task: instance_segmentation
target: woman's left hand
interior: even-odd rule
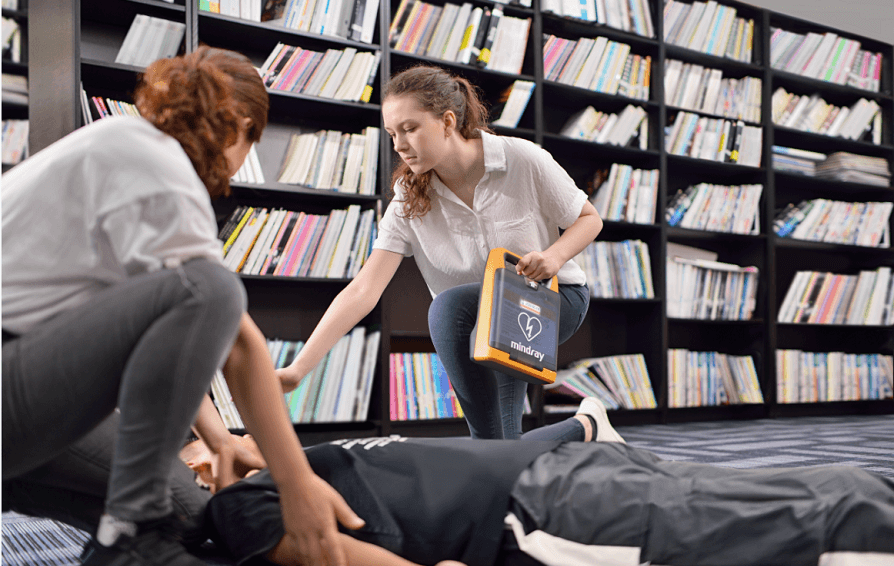
[[[556,275],[564,263],[560,261],[553,256],[540,251],[531,251],[520,259],[516,267],[517,273],[535,281],[549,279]]]

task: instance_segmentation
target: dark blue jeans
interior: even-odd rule
[[[522,434],[522,420],[527,382],[477,364],[470,359],[470,336],[476,321],[481,284],[475,283],[455,287],[437,295],[429,310],[429,328],[434,347],[458,398],[473,438],[584,441],[584,428],[578,420],[573,418]],[[589,305],[589,292],[586,285],[559,285],[561,300],[559,328],[559,345],[569,339],[582,324]]]

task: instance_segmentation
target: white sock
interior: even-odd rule
[[[137,523],[130,521],[121,519],[104,513],[101,517],[97,531],[96,540],[101,544],[108,547],[113,545],[118,539],[120,535],[124,534],[132,537],[136,535],[137,531]]]

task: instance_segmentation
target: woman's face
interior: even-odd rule
[[[433,169],[445,158],[449,119],[439,118],[434,114],[420,107],[414,97],[407,95],[387,97],[383,104],[382,111],[385,131],[390,135],[395,150],[415,174],[421,174]]]
[[[247,132],[252,120],[248,118],[243,118],[238,129],[236,142],[232,145],[224,149],[224,154],[227,160],[228,166],[228,172],[230,177],[234,176],[242,166],[251,148],[252,144],[247,138]]]

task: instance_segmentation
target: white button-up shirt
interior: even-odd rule
[[[382,218],[374,248],[413,256],[433,296],[458,285],[482,281],[489,251],[500,246],[522,257],[532,251],[544,251],[559,238],[559,228],[565,229],[577,220],[587,199],[586,195],[549,153],[531,142],[518,138],[498,136],[482,132],[485,173],[475,189],[472,209],[463,203],[436,175],[432,175],[431,210],[423,217],[410,220],[402,218],[403,189],[399,182],[394,188],[396,194]],[[559,282],[565,284],[586,284],[586,276],[574,261],[568,261],[558,272]]]
[[[3,329],[22,334],[46,319],[82,303],[101,290],[134,275],[174,266],[192,258],[202,257],[221,263],[221,246],[209,194],[179,142],[140,117],[109,117],[72,133],[32,157],[2,176],[2,303]]]

